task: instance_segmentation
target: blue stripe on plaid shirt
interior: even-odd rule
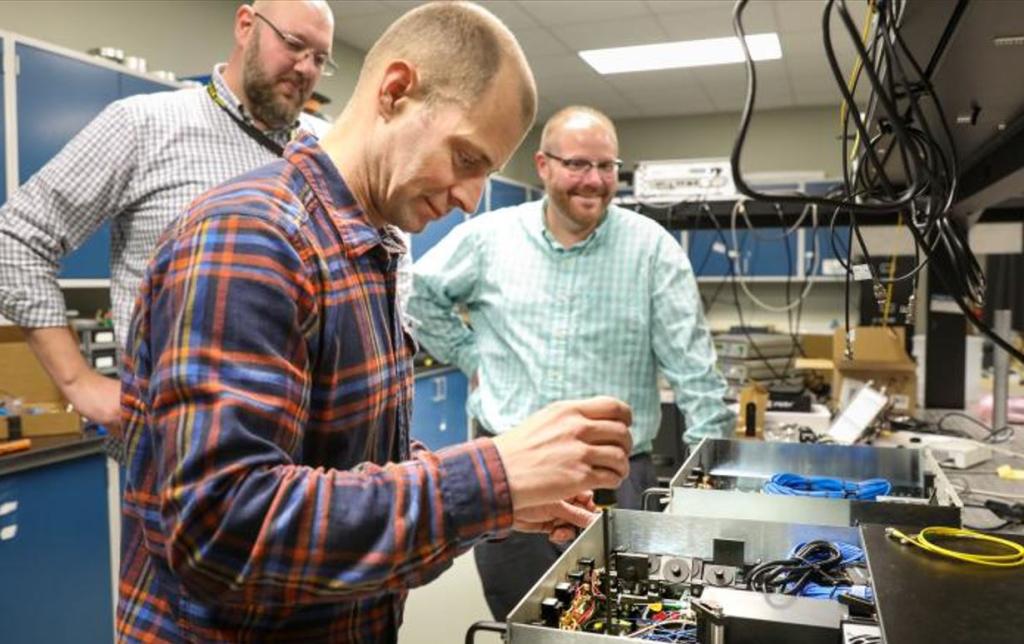
[[[267,638],[367,642],[394,641],[407,589],[433,579],[479,539],[506,535],[512,523],[511,498],[494,442],[484,438],[436,453],[410,446],[408,436],[412,392],[410,344],[401,328],[395,303],[395,265],[404,248],[390,233],[369,226],[332,163],[308,136],[288,148],[285,159],[238,178],[203,195],[163,238],[145,279],[130,329],[122,398],[128,455],[117,628],[120,641],[235,641]]]

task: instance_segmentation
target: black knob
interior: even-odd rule
[[[617,499],[617,492],[613,489],[597,489],[593,491],[593,500],[596,505],[604,507],[616,505]]]

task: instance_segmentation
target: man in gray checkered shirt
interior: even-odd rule
[[[123,345],[139,283],[161,231],[201,192],[230,178],[272,161],[299,125],[311,130],[309,123],[297,123],[301,109],[322,74],[332,74],[333,14],[324,0],[297,2],[260,0],[238,8],[234,23],[234,45],[227,63],[215,67],[210,86],[131,97],[112,103],[74,138],[0,209],[0,314],[23,328],[30,346],[62,392],[82,415],[113,430],[120,424],[119,381],[96,374],[81,356],[77,341],[67,327],[64,299],[57,280],[61,259],[80,245],[107,220],[111,221],[111,292],[117,341]]]

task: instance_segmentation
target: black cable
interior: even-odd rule
[[[746,576],[748,589],[765,593],[778,593],[798,596],[807,583],[815,583],[824,586],[834,586],[849,580],[844,571],[843,556],[839,549],[831,543],[819,540],[809,542],[798,549],[791,558],[764,562],[751,569]]]
[[[474,644],[476,633],[481,631],[488,632],[493,632],[507,635],[508,631],[508,626],[504,623],[489,621],[478,621],[471,625],[467,631],[465,639],[465,644]]]
[[[951,39],[966,3],[959,3],[927,68],[923,71],[902,37],[900,24],[907,4],[893,0],[876,5],[874,37],[863,43],[844,0],[827,0],[822,16],[822,37],[827,61],[838,86],[845,110],[841,139],[844,189],[838,198],[759,194],[744,182],[740,168],[742,151],[751,121],[757,86],[755,66],[746,45],[741,16],[749,0],[738,0],[733,13],[733,27],[744,51],[747,74],[747,94],[730,160],[737,190],[751,197],[783,203],[817,203],[837,208],[830,226],[832,247],[842,265],[835,233],[835,216],[844,209],[851,217],[849,246],[856,242],[877,290],[879,285],[912,278],[916,286],[918,273],[937,258],[942,259],[933,272],[971,323],[995,343],[1016,358],[1024,361],[1024,355],[994,333],[970,308],[983,304],[985,280],[981,267],[958,228],[949,220],[949,209],[956,196],[959,165],[948,120],[930,82],[935,60]],[[857,215],[897,211],[906,207],[910,210],[905,222],[915,242],[915,266],[904,275],[891,279],[879,276],[857,221]],[[852,43],[860,63],[849,88],[838,65],[831,36],[831,18],[835,12]],[[862,119],[854,95],[862,78],[868,89],[867,116]],[[856,172],[850,173],[848,145],[851,124],[858,137]],[[900,190],[886,169],[890,158],[895,158],[908,185]],[[926,100],[938,114],[939,129],[934,131],[921,103]],[[849,279],[851,251],[847,249],[847,310],[849,305]],[[877,124],[877,133],[868,132],[868,123]]]
[[[958,432],[967,438],[972,438],[969,434],[944,427],[945,421],[950,418],[960,418],[967,421],[984,430],[987,435],[983,438],[983,442],[1000,443],[1010,440],[1015,435],[1015,429],[1009,425],[999,428],[995,428],[965,413],[956,411],[951,411],[939,418],[935,425],[937,430],[942,433]]]

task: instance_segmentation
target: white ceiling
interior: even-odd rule
[[[620,46],[732,35],[733,0],[485,0],[480,3],[500,17],[518,37],[535,73],[541,97],[540,120],[564,105],[581,103],[595,106],[617,119],[740,111],[745,93],[745,70],[741,64],[601,76],[575,54],[580,49]],[[783,59],[758,63],[757,109],[839,104],[838,91],[823,54],[821,31],[821,0],[752,0],[743,16],[746,33],[779,32]],[[336,20],[335,38],[365,52],[393,20],[420,2],[400,0],[331,0]],[[848,71],[854,59],[852,43],[839,32],[837,17],[833,29],[839,63]],[[864,9],[863,1],[848,3],[860,25]]]

